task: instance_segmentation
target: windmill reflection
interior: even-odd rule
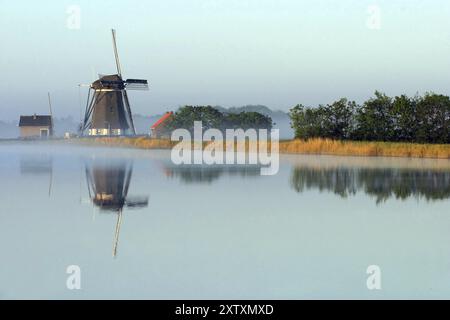
[[[119,161],[113,161],[109,159],[104,159],[100,160],[96,159],[93,163],[86,165],[86,174],[89,196],[93,204],[103,212],[108,212],[117,214],[117,219],[114,236],[113,247],[113,257],[117,257],[117,252],[120,230],[124,208],[132,208],[132,209],[148,207],[148,196],[140,197],[132,197],[128,195],[128,192],[132,175],[132,162],[123,160]]]

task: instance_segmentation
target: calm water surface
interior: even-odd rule
[[[280,172],[274,176],[260,176],[258,167],[246,166],[176,166],[171,163],[169,151],[156,151],[101,149],[61,146],[0,144],[0,244],[1,248],[0,281],[0,298],[120,298],[183,299],[248,298],[261,299],[342,298],[450,298],[450,161],[316,156],[281,156]],[[382,291],[369,291],[366,285],[368,265],[378,265],[382,272]],[[81,267],[81,290],[68,290],[66,269],[70,264]]]

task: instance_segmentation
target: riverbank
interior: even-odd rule
[[[313,139],[306,141],[300,140],[280,141],[280,152],[285,153],[320,154],[328,155],[351,156],[369,156],[392,157],[427,158],[446,159],[450,159],[450,144],[427,144],[405,143],[381,142],[351,141],[339,141],[327,139]]]
[[[297,139],[295,140],[284,140],[279,142],[279,152],[291,154],[316,154],[346,156],[369,156],[392,157],[427,158],[446,159],[450,159],[450,144],[425,144],[403,143],[353,141],[339,141],[327,139],[311,139],[306,141]],[[152,139],[147,137],[125,138],[106,137],[104,138],[90,138],[69,140],[72,142],[87,145],[96,145],[116,147],[127,147],[145,149],[169,149],[178,143],[165,139]]]

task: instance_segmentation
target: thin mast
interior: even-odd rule
[[[52,110],[51,99],[50,92],[48,92],[48,98],[49,108],[50,114],[52,117]]]
[[[52,136],[53,132],[53,121],[52,108],[51,101],[50,92],[48,92],[48,98],[49,108],[51,120],[50,119],[51,123],[51,133],[50,133]]]

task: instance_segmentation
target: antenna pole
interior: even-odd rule
[[[48,92],[48,100],[49,106],[50,116],[52,116],[52,108],[51,101],[50,92]]]
[[[49,108],[51,120],[50,119],[51,123],[51,133],[49,134],[53,135],[53,121],[52,108],[51,101],[50,92],[48,92],[48,98]]]
[[[115,57],[116,65],[119,78],[120,76],[121,78],[121,68],[118,53],[116,39],[116,33],[115,29],[112,29],[113,45]]]

